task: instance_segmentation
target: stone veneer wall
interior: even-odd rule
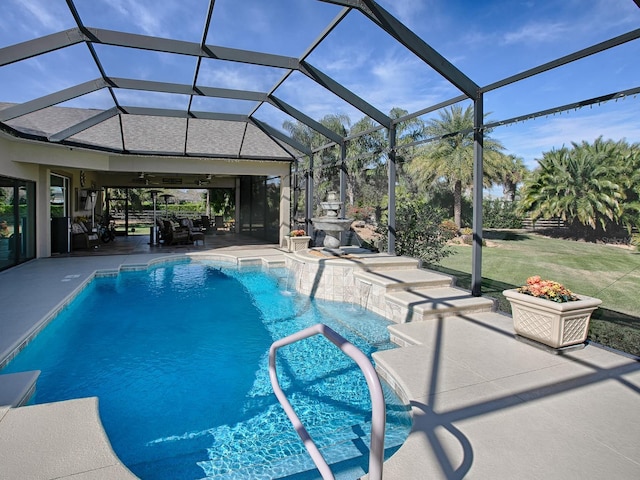
[[[346,259],[335,258],[319,258],[307,257],[303,258],[292,255],[285,255],[285,265],[291,277],[288,281],[288,288],[292,288],[301,293],[315,298],[356,304],[388,319],[397,323],[404,322],[407,316],[407,311],[394,303],[385,300],[386,288],[360,279],[354,274],[363,269],[357,263]]]
[[[291,275],[288,285],[301,293],[317,298],[352,303],[356,303],[360,296],[356,292],[356,287],[353,274],[354,272],[353,263],[338,259],[302,259],[286,254],[285,264]]]

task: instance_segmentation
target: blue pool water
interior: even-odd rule
[[[273,272],[249,271],[212,262],[169,263],[143,272],[125,272],[116,277],[97,278],[62,312],[1,373],[41,369],[34,403],[42,403],[97,395],[101,419],[116,453],[135,474],[144,479],[243,478],[280,478],[303,479],[319,477],[272,391],[268,375],[268,348],[274,340],[319,322],[327,324],[367,354],[390,347],[385,320],[362,309],[340,303],[317,301],[285,291],[286,269]],[[315,337],[278,350],[280,383],[310,433],[339,477],[356,479],[369,464],[364,453],[369,446],[370,402],[365,380],[353,362],[323,337]],[[387,390],[387,454],[392,454],[407,436],[411,424],[406,410]]]

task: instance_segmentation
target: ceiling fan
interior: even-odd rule
[[[144,172],[140,172],[137,177],[131,179],[131,182],[134,183],[146,185],[152,185],[157,184],[156,182],[152,182],[148,179],[151,177],[155,177],[155,175],[148,174]]]
[[[211,174],[207,174],[204,179],[200,179],[196,180],[196,184],[199,186],[207,185],[211,183],[212,176]]]

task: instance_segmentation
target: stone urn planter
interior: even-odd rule
[[[556,349],[585,342],[587,337],[590,318],[593,311],[603,302],[599,299],[581,295],[576,295],[578,300],[560,303],[518,292],[517,288],[503,291],[504,296],[508,299],[511,304],[515,332],[520,336],[531,339]]]
[[[308,249],[311,238],[310,236],[288,236],[283,238],[285,243],[284,247],[290,252],[300,251],[301,250]]]

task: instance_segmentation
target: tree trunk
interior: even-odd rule
[[[514,202],[516,193],[517,185],[518,184],[509,180],[505,180],[505,182],[503,186],[503,197],[504,199],[509,201]]]
[[[354,206],[355,204],[355,188],[353,184],[353,182],[347,181],[346,192],[347,197],[348,201],[348,206]]]
[[[461,229],[461,219],[462,197],[462,181],[456,181],[454,187],[454,221],[458,229]]]

